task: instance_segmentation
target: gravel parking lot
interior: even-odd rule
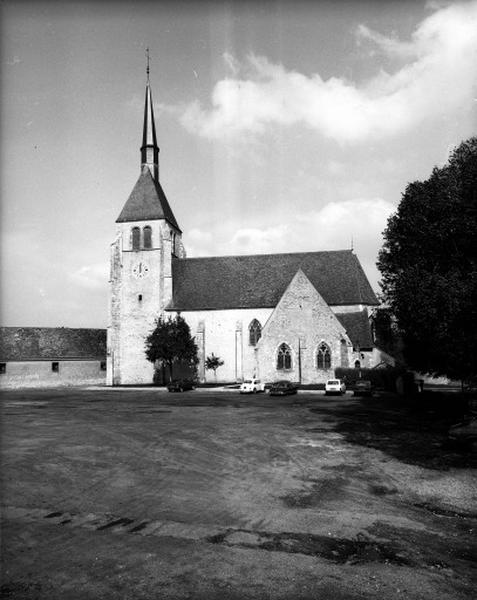
[[[475,597],[476,455],[448,443],[447,427],[458,418],[458,411],[442,413],[432,402],[411,404],[392,396],[378,395],[372,398],[326,397],[320,392],[300,392],[294,397],[242,396],[235,391],[197,390],[174,394],[158,389],[68,389],[4,391],[1,401],[2,517],[2,597],[31,599],[204,598],[260,599],[264,598],[337,599],[377,598],[450,599]]]

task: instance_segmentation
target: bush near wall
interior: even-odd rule
[[[362,368],[360,369],[339,367],[334,370],[336,378],[344,380],[348,389],[353,387],[357,380],[361,379],[370,380],[375,389],[381,389],[392,392],[396,392],[396,381],[400,376],[406,381],[410,378],[414,379],[413,375],[405,371],[405,369],[398,367],[390,367],[379,369],[370,369]]]

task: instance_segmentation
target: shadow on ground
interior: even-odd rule
[[[334,424],[333,430],[343,435],[347,442],[382,451],[405,463],[442,471],[451,468],[477,468],[477,453],[470,448],[451,442],[448,437],[449,427],[460,421],[468,415],[470,403],[475,403],[475,399],[455,393],[425,392],[410,398],[382,395],[370,398],[355,398],[354,402],[345,404],[340,410],[329,410],[329,422]],[[319,409],[311,408],[311,412],[318,412],[322,415],[328,412],[326,408],[320,407]]]

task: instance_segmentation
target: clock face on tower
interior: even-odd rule
[[[142,278],[146,277],[149,273],[149,267],[143,262],[138,262],[133,268],[133,275],[138,278]]]

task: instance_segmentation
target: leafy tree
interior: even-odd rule
[[[372,321],[376,346],[394,357],[398,363],[403,363],[402,350],[402,341],[399,334],[394,317],[389,308],[385,306],[381,306],[373,311]]]
[[[477,138],[470,138],[454,150],[446,166],[434,169],[429,179],[423,182],[416,181],[408,185],[396,213],[390,217],[384,235],[385,242],[379,255],[378,264],[382,277],[383,300],[395,319],[404,344],[404,354],[410,366],[418,370],[464,380],[477,374]]]
[[[214,372],[214,376],[215,380],[217,379],[216,372],[217,369],[224,364],[224,361],[219,358],[221,357],[215,356],[213,352],[210,356],[207,356],[205,363],[205,368],[208,370],[213,370]]]
[[[198,362],[197,351],[197,347],[190,333],[190,328],[184,319],[179,314],[174,318],[169,316],[166,320],[163,316],[160,316],[156,323],[156,327],[146,339],[146,356],[149,361],[160,365],[168,367],[171,381],[173,377],[173,366],[179,363],[185,364],[194,370]]]

